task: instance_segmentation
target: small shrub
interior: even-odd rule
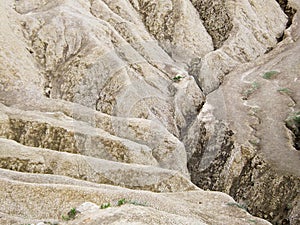
[[[125,204],[126,203],[126,199],[124,198],[119,200],[118,201],[117,205],[120,206]]]
[[[247,206],[245,205],[240,204],[233,202],[227,203],[228,206],[234,206],[244,210],[247,211]]]
[[[285,208],[288,210],[291,210],[293,207],[294,206],[290,203],[288,203]]]
[[[300,115],[296,115],[296,117],[295,115],[293,119],[295,122],[296,123],[300,124]]]
[[[280,88],[276,90],[279,92],[282,93],[290,94],[292,91],[288,88]]]
[[[53,222],[43,221],[44,224],[53,225],[59,225],[59,223],[57,222]]]
[[[105,209],[111,207],[111,204],[109,203],[103,203],[100,207],[101,209]]]
[[[253,140],[249,140],[249,143],[254,146],[257,147],[259,146],[260,140],[258,139],[251,139]]]
[[[276,71],[270,71],[265,73],[264,73],[262,77],[265,79],[270,79],[275,75],[279,73]]]
[[[79,212],[75,209],[77,208],[73,208],[68,212],[67,216],[64,216],[63,214],[62,219],[68,221],[72,219],[75,219],[76,216]]]
[[[256,223],[258,222],[254,219],[249,219],[249,222],[257,224]]]
[[[140,206],[147,206],[147,204],[146,203],[142,203],[137,201],[130,201],[127,203]]]
[[[291,130],[293,133],[293,138],[294,146],[296,150],[300,151],[300,111],[296,111],[298,112],[294,112],[285,120],[287,128]]]
[[[252,89],[256,90],[260,88],[260,84],[258,82],[254,81],[251,85]]]
[[[243,90],[242,96],[243,94],[243,100],[247,100],[250,96],[251,95],[257,90],[260,88],[260,84],[258,82],[254,81],[249,88],[244,91]]]
[[[286,121],[287,125],[291,127],[295,127],[296,125],[296,127],[300,125],[300,111],[296,112],[295,112],[288,117]]]
[[[177,82],[181,81],[182,77],[183,79],[184,77],[180,75],[177,75],[173,77],[173,81],[176,82]]]

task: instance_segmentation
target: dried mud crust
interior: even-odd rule
[[[231,193],[237,200],[245,201],[249,200],[248,206],[248,210],[258,215],[271,221],[279,221],[282,223],[288,222],[288,217],[293,206],[294,199],[294,195],[288,195],[295,189],[299,189],[299,181],[298,183],[290,177],[280,177],[275,173],[270,173],[267,164],[266,169],[261,169],[261,164],[253,159],[249,159],[249,162],[245,165],[241,174],[237,177],[232,186]],[[29,53],[36,57],[41,67],[41,71],[46,73],[45,78],[47,81],[45,87],[45,93],[47,97],[53,97],[62,98],[68,101],[73,101],[74,96],[73,91],[76,82],[80,82],[81,72],[84,73],[88,68],[85,64],[85,59],[79,57],[77,53],[82,51],[80,38],[78,52],[74,50],[73,58],[67,61],[66,54],[71,46],[70,44],[62,45],[63,49],[62,54],[58,55],[62,61],[53,61],[52,63],[65,64],[65,67],[58,67],[59,71],[55,71],[55,65],[52,72],[56,72],[57,77],[46,71],[44,63],[45,55],[52,52],[45,51],[51,47],[47,41],[47,35],[44,41],[36,38],[35,48],[31,46],[33,50],[29,50]],[[203,140],[200,138],[198,149],[192,156],[188,163],[190,171],[193,171],[192,178],[193,182],[204,188],[224,191],[226,184],[221,174],[230,158],[233,153],[234,144],[234,137],[233,132],[229,129],[222,128],[223,134],[217,133],[216,137],[216,141],[220,148],[215,156],[214,160],[209,167],[203,170],[203,165],[199,165],[203,159],[203,155],[208,144],[205,139],[206,131],[203,127]],[[53,127],[48,124],[43,122],[39,123],[21,120],[10,120],[8,132],[3,135],[24,145],[39,147],[50,148],[59,151],[68,148],[70,152],[77,153],[78,149],[71,145],[74,141],[74,134],[65,129]],[[208,0],[191,0],[198,11],[201,18],[206,29],[212,38],[215,49],[220,48],[228,38],[233,26],[229,13],[226,8],[225,0],[210,1]],[[172,9],[165,12],[166,16],[161,19],[161,24],[150,18],[159,18],[156,11],[156,4],[149,4],[147,5],[142,5],[140,9],[141,16],[148,32],[158,40],[166,40],[173,41],[173,35],[175,31],[174,24],[178,23],[178,18]],[[9,158],[5,161],[0,161],[1,166],[7,169],[42,173],[44,168],[39,169],[39,164],[31,166],[27,160],[13,160]],[[109,97],[93,94],[91,102],[96,102],[96,97],[100,103],[96,105],[98,109],[102,108],[104,103],[108,103],[106,108],[100,111],[110,114],[111,108],[114,104],[115,98],[109,98],[115,95],[108,90],[106,93]],[[289,16],[290,20],[287,27],[292,20],[293,10],[288,6],[287,1],[278,1],[284,12]],[[117,161],[123,161],[128,157],[122,151],[115,151],[115,157],[120,156]],[[191,75],[197,74],[200,66],[200,62],[195,62],[196,66],[190,72]],[[108,140],[97,139],[105,143],[108,151],[114,143]],[[268,193],[270,183],[275,187]],[[167,116],[161,118],[162,122],[168,120]],[[120,150],[120,146],[118,142],[115,147]],[[238,55],[246,54],[242,51],[236,54]],[[280,198],[280,203],[276,204],[277,198]],[[153,111],[161,112],[156,107]],[[284,202],[289,202],[290,205],[284,205]],[[255,207],[259,205],[263,206],[258,209]],[[208,150],[209,156],[214,155],[214,151],[212,155]],[[41,54],[36,55],[39,49]],[[259,195],[263,196],[256,201]],[[60,83],[66,84],[59,87]],[[158,105],[153,99],[153,104]],[[42,132],[37,137],[37,132]],[[281,199],[282,193],[286,194]],[[64,74],[64,68],[68,72]],[[9,165],[15,165],[13,169]],[[273,200],[269,204],[269,198]],[[38,55],[42,56],[39,61]],[[264,180],[260,179],[269,176]],[[90,83],[94,83],[93,78]],[[141,98],[143,103],[145,98]],[[159,154],[161,149],[157,149]],[[149,139],[154,137],[147,136]],[[282,25],[285,27],[285,21]],[[279,185],[275,182],[281,182]],[[55,140],[51,143],[52,138]],[[167,114],[163,112],[159,114]],[[167,142],[166,146],[170,146]],[[259,184],[255,184],[257,180]],[[258,194],[256,190],[260,191]]]

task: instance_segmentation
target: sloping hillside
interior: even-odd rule
[[[2,0],[0,8],[0,125],[0,224],[214,224],[289,224],[296,225],[300,223],[300,30],[299,0],[243,0],[239,1],[225,0],[24,0]]]

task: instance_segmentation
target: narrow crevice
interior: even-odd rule
[[[292,24],[293,18],[296,12],[296,9],[293,8],[289,6],[288,1],[289,0],[277,0],[277,1],[281,8],[288,17],[288,21],[286,25],[286,28],[289,28]]]
[[[285,14],[287,15],[288,19],[287,23],[286,24],[286,29],[287,29],[292,25],[293,19],[294,16],[297,11],[297,10],[288,5],[288,0],[276,0]],[[280,42],[285,38],[285,34],[284,33],[279,37],[277,39],[278,44]]]
[[[202,64],[201,62],[201,58],[195,58],[191,60],[188,66],[187,71],[189,75],[193,76],[195,81],[197,85],[201,91],[203,93],[204,93],[202,87],[201,83],[198,78],[198,76],[200,73]]]
[[[196,147],[196,151],[191,156],[187,163],[189,171],[191,175],[191,181],[199,187],[206,190],[206,189],[218,191],[223,191],[225,186],[225,182],[221,175],[224,168],[231,154],[234,147],[233,135],[234,135],[233,131],[226,128],[226,127],[223,123],[219,123],[217,127],[213,138],[209,138],[204,123],[200,127],[200,136]]]

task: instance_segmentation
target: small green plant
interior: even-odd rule
[[[288,203],[286,206],[287,211],[288,210],[291,210],[293,207],[291,203]]]
[[[259,146],[260,140],[258,139],[251,139],[253,140],[249,140],[249,143],[254,146],[257,147]]]
[[[260,88],[260,84],[258,82],[254,81],[251,85],[252,89],[256,90]]]
[[[244,210],[247,211],[247,206],[246,205],[238,204],[240,203],[231,202],[226,204],[229,206],[234,206]]]
[[[58,225],[60,223],[56,222],[52,222],[54,223],[46,221],[45,221],[42,223],[52,225]]]
[[[270,79],[275,75],[279,73],[276,71],[269,71],[265,73],[264,73],[262,77],[265,79]]]
[[[100,207],[101,209],[105,209],[111,207],[111,204],[109,203],[103,203]]]
[[[293,140],[294,144],[293,145],[296,149],[296,150],[300,151],[300,111],[296,111],[296,112],[291,113],[285,121],[286,125],[286,126],[289,130],[293,132]]]
[[[290,94],[292,91],[288,88],[280,88],[276,90],[279,92],[282,93]]]
[[[118,201],[117,205],[119,206],[123,205],[127,202],[125,198],[119,200]]]
[[[140,202],[136,201],[130,201],[127,203],[140,206],[147,206],[147,204],[145,203]]]
[[[68,221],[72,219],[75,219],[76,216],[79,212],[75,209],[77,208],[72,208],[67,214],[67,216],[64,216],[63,214],[62,219]]]
[[[291,118],[294,122],[294,123],[299,125],[300,123],[300,112],[296,113],[294,113],[296,114],[291,117]]]
[[[243,100],[247,100],[250,96],[252,94],[257,90],[260,88],[260,84],[258,82],[254,81],[249,88],[244,91],[243,94]]]
[[[142,203],[137,201],[127,200],[125,198],[121,198],[123,199],[120,199],[117,201],[116,206],[121,206],[126,204],[130,204],[142,206],[147,206],[146,203]],[[109,202],[107,203],[103,203],[100,207],[101,209],[105,209],[111,207],[111,203]],[[115,207],[115,204],[113,204],[114,205]]]
[[[182,77],[183,79],[184,77],[180,75],[177,75],[173,77],[173,81],[176,82],[177,82],[181,81]]]
[[[251,116],[259,117],[258,116],[257,114],[261,112],[261,110],[258,106],[254,106],[250,108],[247,114]]]
[[[292,113],[287,119],[286,122],[288,126],[292,127],[299,126],[300,124],[300,111]]]
[[[78,212],[76,209],[77,208],[72,208],[68,213],[69,218],[74,219],[76,215]]]

